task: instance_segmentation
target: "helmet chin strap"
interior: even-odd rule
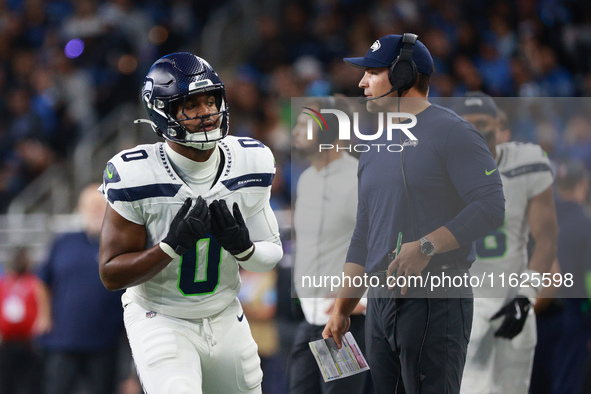
[[[176,142],[182,145],[200,150],[209,150],[215,147],[216,145],[216,141],[212,141],[214,142],[207,142],[203,143],[197,142]]]
[[[179,141],[174,141],[182,145],[194,148],[200,150],[209,150],[215,147],[217,141],[222,139],[222,133],[221,128],[217,128],[217,129],[209,131],[203,132],[206,134],[194,133],[187,133],[185,140],[181,142]],[[203,141],[203,136],[207,137],[209,140]]]

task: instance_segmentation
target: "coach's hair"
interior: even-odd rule
[[[419,73],[417,79],[417,80],[414,86],[419,92],[423,94],[427,94],[430,86],[430,75]]]
[[[430,75],[421,73],[418,73],[417,81],[416,81],[414,86],[419,92],[423,94],[427,94],[430,86]],[[434,71],[434,65],[432,65],[431,68],[431,75]]]

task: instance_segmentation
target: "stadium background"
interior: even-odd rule
[[[189,51],[208,59],[226,85],[231,115],[231,134],[257,138],[272,148],[277,160],[277,175],[274,182],[272,202],[281,224],[286,254],[279,269],[276,322],[285,352],[297,317],[289,293],[291,172],[290,153],[290,97],[320,96],[338,93],[358,97],[360,72],[344,65],[343,56],[362,56],[375,39],[389,33],[414,32],[428,46],[436,63],[429,96],[462,96],[466,91],[481,90],[495,97],[587,97],[591,91],[591,3],[581,0],[455,1],[367,1],[343,0],[299,1],[250,0],[191,1],[77,0],[1,0],[0,5],[0,227],[0,260],[5,262],[14,246],[28,246],[36,262],[42,262],[54,234],[74,229],[80,224],[74,209],[78,192],[91,181],[100,181],[106,160],[121,149],[158,140],[147,125],[136,126],[132,120],[145,116],[139,102],[140,87],[147,71],[155,59],[174,51]],[[521,127],[508,119],[516,140],[541,143],[552,159],[581,158],[591,170],[591,116],[580,116],[567,122]]]

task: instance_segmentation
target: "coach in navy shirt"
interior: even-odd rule
[[[375,42],[364,57],[344,59],[350,65],[364,69],[364,75],[359,84],[367,100],[367,109],[371,112],[406,112],[416,116],[416,125],[409,129],[419,142],[415,146],[405,133],[400,134],[401,152],[370,150],[361,154],[358,173],[359,197],[356,225],[347,256],[344,273],[351,277],[364,275],[377,276],[380,286],[370,288],[366,321],[367,355],[377,393],[459,393],[473,313],[472,291],[469,285],[441,287],[434,291],[422,287],[388,289],[386,279],[392,275],[401,276],[432,275],[463,276],[475,258],[473,241],[502,224],[504,216],[504,196],[497,168],[484,139],[471,125],[451,111],[427,101],[430,75],[433,71],[433,61],[427,48],[411,34],[385,36]],[[349,316],[366,288],[349,287],[345,285],[341,289],[331,317],[323,333],[323,337],[333,337],[339,346],[340,338],[349,328]],[[387,257],[396,247],[399,232],[404,237],[397,259]],[[373,144],[399,142],[396,130],[394,141],[386,141],[387,133]]]

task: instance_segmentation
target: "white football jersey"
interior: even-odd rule
[[[235,258],[211,236],[198,241],[196,248],[188,251],[178,259],[173,259],[171,263],[150,280],[139,285],[128,288],[123,297],[125,303],[129,300],[137,303],[145,309],[182,318],[199,318],[211,316],[222,311],[236,298],[240,288],[239,267]],[[156,245],[166,236],[171,222],[186,199],[198,197],[174,170],[165,152],[165,144],[161,143],[141,145],[119,153],[108,162],[100,190],[112,208],[127,220],[145,227],[147,234],[146,249]],[[274,158],[271,150],[255,139],[229,136],[217,142],[223,153],[224,165],[219,179],[211,189],[202,196],[208,204],[217,199],[225,199],[230,210],[236,201],[246,221],[268,205],[275,168]],[[253,229],[249,229],[253,241],[263,241],[253,237]]]
[[[492,289],[488,280],[481,288],[474,288],[475,297],[505,297],[509,290],[508,279],[510,274],[524,272],[528,266],[528,258],[527,247],[529,228],[527,212],[529,200],[545,191],[554,182],[549,161],[540,146],[528,143],[509,142],[497,145],[496,154],[496,159],[502,182],[505,196],[505,219],[502,226],[490,232],[482,238],[476,241],[476,248],[477,258],[470,270],[471,274],[477,276],[482,279],[482,274],[486,275],[485,280],[491,273],[495,276]],[[504,287],[501,287],[501,282],[499,277],[501,273],[505,273]]]

